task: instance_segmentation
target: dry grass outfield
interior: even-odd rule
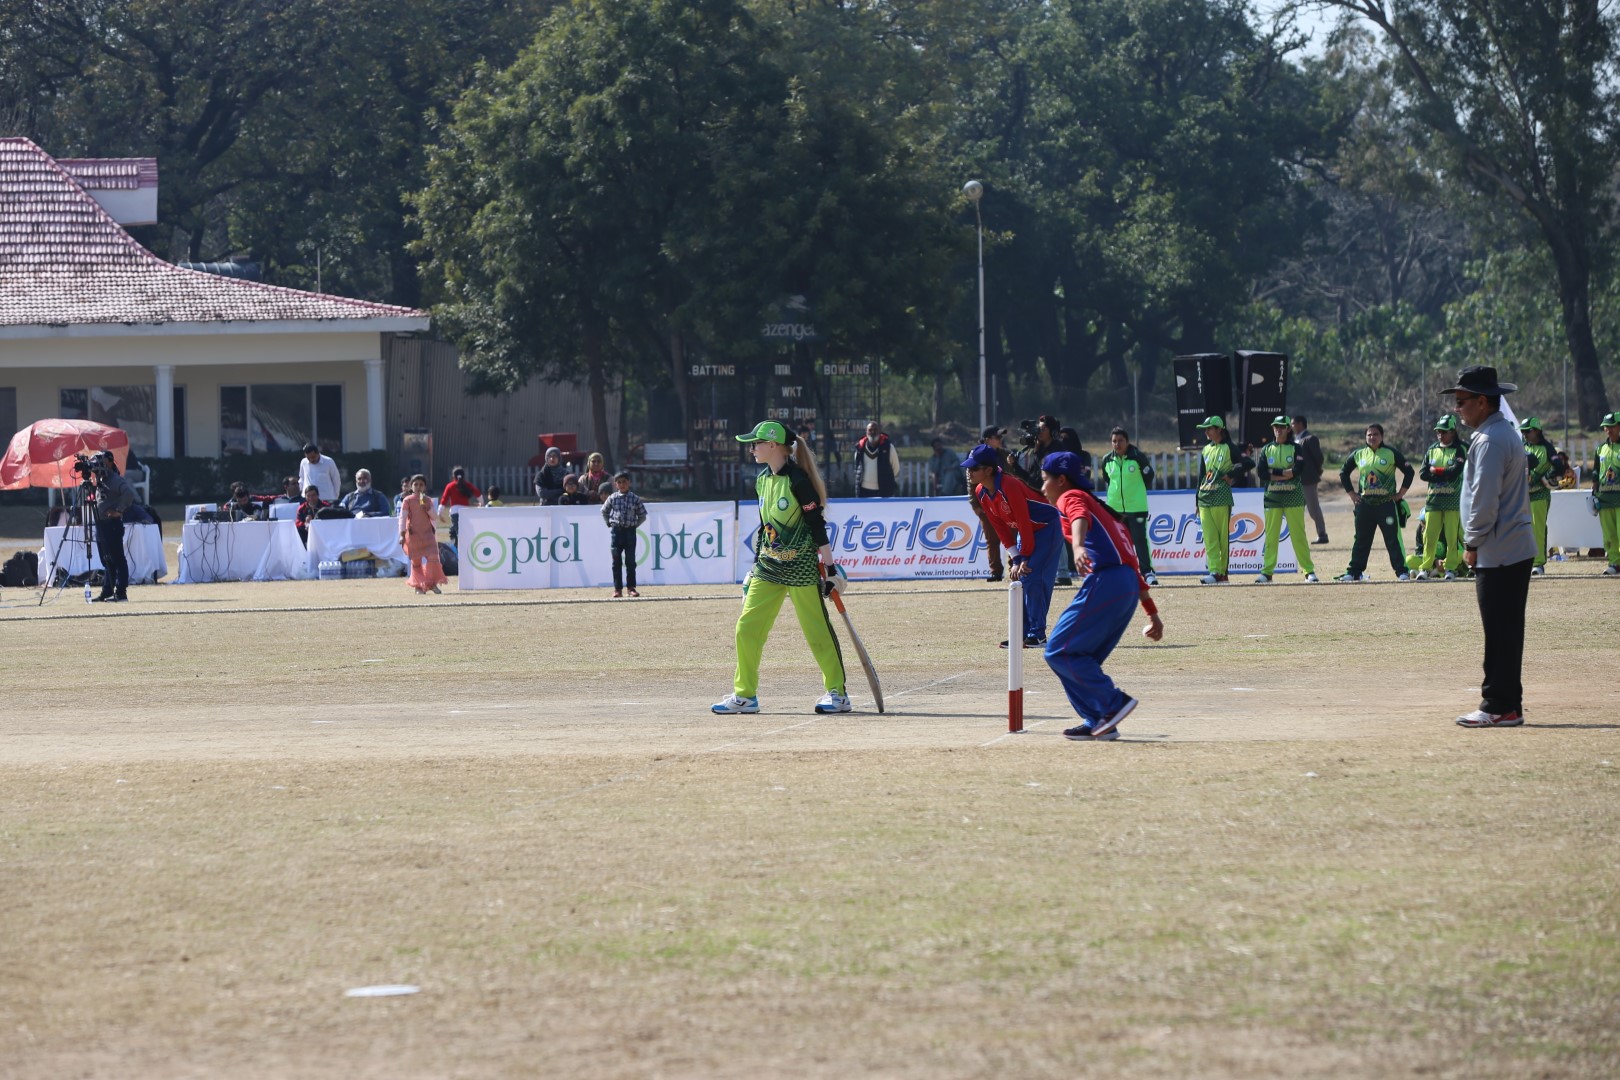
[[[0,609],[7,689],[0,707],[0,1077],[998,1077],[1603,1077],[1620,1072],[1620,692],[1611,647],[1620,589],[1569,567],[1532,588],[1529,728],[1467,733],[1449,719],[1476,702],[1478,630],[1469,585],[1170,587],[1161,593],[1170,633],[1161,647],[1127,638],[1112,667],[1145,702],[1114,744],[1076,746],[1055,734],[1070,722],[1053,678],[1030,653],[1030,734],[1004,738],[1003,592],[984,586],[867,587],[849,605],[886,677],[891,713],[814,718],[817,678],[789,615],[779,625],[758,718],[708,715],[729,681],[736,595],[634,602],[466,593],[417,601],[398,581],[143,588],[125,608],[49,607]],[[418,983],[416,997],[347,1000],[346,987]]]

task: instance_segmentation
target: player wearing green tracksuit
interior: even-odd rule
[[[1532,576],[1543,576],[1548,553],[1547,526],[1553,480],[1553,455],[1557,449],[1547,441],[1540,420],[1532,415],[1520,422],[1520,431],[1525,443],[1527,465],[1529,472],[1529,494],[1533,533],[1536,550],[1533,560]]]
[[[1607,413],[1601,421],[1606,433],[1606,441],[1600,444],[1595,452],[1592,473],[1592,490],[1600,521],[1608,565],[1603,572],[1604,576],[1620,576],[1620,411]]]
[[[1205,431],[1207,442],[1200,452],[1196,503],[1198,508],[1206,554],[1206,574],[1199,581],[1205,584],[1225,583],[1228,579],[1231,511],[1234,503],[1230,481],[1242,471],[1253,466],[1253,461],[1234,454],[1223,417],[1211,416],[1197,426]]]
[[[736,663],[733,693],[711,707],[714,713],[758,713],[759,670],[766,640],[785,600],[791,599],[798,621],[821,672],[826,693],[815,706],[816,713],[851,712],[840,649],[824,604],[822,564],[831,565],[831,551],[824,514],[825,490],[808,446],[778,422],[764,421],[737,441],[753,444],[755,459],[762,467],[756,479],[760,524],[754,539],[755,562],[744,588],[744,606],[735,629]]]
[[[1461,482],[1466,463],[1467,448],[1456,437],[1456,417],[1447,413],[1436,422],[1437,439],[1426,451],[1419,477],[1429,484],[1424,513],[1424,540],[1417,580],[1427,580],[1431,571],[1438,571],[1438,546],[1443,538],[1445,545],[1445,580],[1454,580],[1463,566],[1464,559],[1461,538],[1460,498]]]
[[[1265,494],[1263,500],[1265,534],[1262,571],[1255,581],[1264,584],[1271,582],[1276,568],[1281,529],[1286,520],[1293,552],[1307,582],[1317,582],[1304,525],[1305,497],[1298,470],[1303,461],[1293,440],[1292,419],[1284,414],[1272,420],[1273,440],[1261,447],[1257,454],[1257,473]]]
[[[1149,517],[1148,489],[1155,477],[1154,467],[1148,457],[1129,442],[1129,433],[1121,426],[1111,431],[1111,452],[1102,458],[1099,465],[1101,480],[1101,494],[1107,506],[1118,514],[1124,522],[1135,547],[1144,581],[1151,587],[1158,584],[1153,568],[1151,546],[1147,533]]]

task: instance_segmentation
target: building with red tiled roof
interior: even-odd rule
[[[386,439],[384,359],[387,336],[427,330],[427,312],[217,276],[175,266],[146,251],[122,226],[155,220],[157,164],[153,159],[56,160],[25,138],[0,138],[0,441],[17,427],[45,417],[82,417],[114,423],[128,430],[136,452],[163,457],[294,450],[311,439],[330,451],[381,449]]]

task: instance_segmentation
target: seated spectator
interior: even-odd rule
[[[555,447],[549,447],[544,454],[544,464],[536,476],[534,487],[542,505],[559,505],[564,491],[564,477],[568,474],[560,450]]]
[[[593,452],[587,458],[585,471],[579,476],[579,487],[591,503],[601,503],[601,497],[598,493],[605,484],[608,490],[612,491],[612,478],[605,468],[605,459],[601,453]]]
[[[507,505],[501,498],[502,490],[498,485],[491,484],[486,490],[483,505],[486,507],[503,507]]]
[[[272,500],[271,505],[285,505],[298,504],[303,500],[297,476],[286,476],[283,481],[283,493]]]
[[[390,516],[389,500],[372,486],[372,478],[369,470],[362,468],[355,473],[356,489],[342,499],[340,505],[352,512],[357,517]]]
[[[238,482],[232,485],[230,501],[222,507],[231,522],[263,520],[263,508],[252,497],[248,489],[244,484]]]
[[[301,540],[307,548],[309,523],[314,520],[319,511],[331,505],[321,499],[319,486],[312,483],[305,489],[305,498],[299,505],[295,521],[297,530]]]

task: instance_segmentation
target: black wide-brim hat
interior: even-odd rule
[[[1498,396],[1515,392],[1518,388],[1516,384],[1499,381],[1495,367],[1481,365],[1470,365],[1459,372],[1457,385],[1441,390],[1441,394],[1450,394],[1460,391],[1486,396]]]

